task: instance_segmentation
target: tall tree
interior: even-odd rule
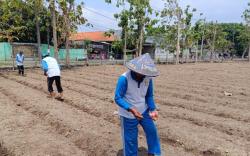
[[[58,51],[57,36],[57,25],[56,20],[57,22],[56,17],[56,3],[55,5],[56,1],[54,0],[49,0],[49,6],[52,17],[51,16],[52,20],[51,19],[52,23],[53,31],[53,36],[54,52],[55,57],[58,61]]]
[[[135,21],[135,23],[137,27],[137,33],[139,37],[136,43],[137,51],[137,56],[139,56],[142,54],[142,50],[144,39],[144,33],[145,25],[149,24],[151,20],[150,21],[149,15],[151,15],[153,10],[152,9],[150,5],[150,0],[128,0],[128,2],[130,5],[130,10],[133,14],[133,17]]]
[[[1,6],[0,13],[0,39],[6,40],[10,43],[16,40],[19,40],[19,36],[20,36],[24,35],[23,31],[28,28],[23,24],[24,19],[23,15],[22,17],[23,12],[26,12],[26,8],[25,7],[24,2],[23,2],[19,0],[13,0],[9,1],[5,0],[6,1],[0,1]]]
[[[66,65],[69,66],[70,64],[69,44],[69,42],[70,34],[75,31],[76,31],[77,27],[77,25],[82,24],[83,24],[87,21],[83,16],[83,2],[78,5],[76,5],[75,0],[58,0],[60,9],[62,10],[64,20],[65,36],[66,55]]]
[[[40,61],[41,59],[41,54],[42,56],[40,45],[41,47],[41,32],[40,34],[41,28],[40,30],[41,26],[40,27],[42,20],[44,20],[43,22],[47,21],[45,16],[47,16],[47,10],[45,9],[44,2],[43,0],[26,0],[27,4],[29,8],[30,11],[31,9],[31,14],[35,15],[34,16],[35,25],[36,29],[36,39],[37,43],[38,57]],[[46,15],[43,15],[44,14]]]
[[[243,17],[245,21],[246,26],[246,30],[247,30],[249,34],[250,30],[250,3],[248,3],[248,7],[243,13]],[[249,45],[248,52],[248,60],[250,63],[250,41],[249,43],[248,47]]]
[[[196,51],[196,62],[197,60],[197,55],[198,55],[197,51],[197,47],[198,38],[197,38],[199,34],[198,33],[194,27],[192,27],[192,23],[191,23],[193,16],[193,14],[196,10],[194,7],[191,11],[189,5],[187,5],[183,12],[184,12],[183,17],[182,35],[183,45],[182,44],[183,49],[189,49],[189,53],[191,53],[193,48],[194,47],[195,47]],[[194,46],[195,44],[196,46]],[[188,55],[187,57],[189,57]]]
[[[35,16],[36,30],[37,40],[37,44],[38,50],[39,60],[41,60],[41,47],[40,49],[41,42],[40,27],[40,13],[43,7],[43,0],[33,0],[33,5],[35,9]]]
[[[231,45],[231,42],[225,37],[228,35],[227,32],[224,32],[220,24],[212,22],[206,24],[205,35],[205,40],[207,48],[210,50],[210,62],[213,62],[213,56],[214,56],[216,52],[224,52],[228,50]]]
[[[114,17],[119,20],[118,26],[122,28],[122,34],[123,50],[123,58],[125,62],[127,58],[126,59],[127,43],[127,38],[128,34],[129,22],[130,12],[124,9],[123,10],[120,14],[115,14]]]
[[[198,28],[201,33],[202,31],[201,36],[201,46],[200,51],[201,61],[203,58],[203,53],[204,45],[205,35],[206,23],[206,19],[205,18],[199,21],[201,22],[197,25],[199,25]]]
[[[167,26],[168,25],[174,25],[176,28],[177,35],[175,41],[176,39],[176,64],[179,64],[180,47],[181,31],[182,31],[181,28],[183,24],[184,21],[182,15],[183,17],[183,11],[179,5],[178,2],[178,0],[164,0],[165,4],[164,6],[165,6],[161,13],[161,18],[162,16],[163,20],[162,24]]]
[[[26,10],[25,5],[23,5],[24,2],[17,0],[13,0],[9,1],[5,0],[6,1],[1,1],[0,21],[0,39],[7,40],[10,44],[15,40],[19,40],[18,36],[21,36],[25,34],[23,32],[26,28],[28,28],[23,25],[23,18],[22,13],[27,11]],[[15,54],[14,56],[14,51],[12,51],[12,57],[13,71],[15,66],[14,62]]]
[[[247,50],[249,49],[250,37],[250,33],[248,27],[244,26],[244,27],[243,29],[239,31],[239,36],[236,37],[236,40],[239,42],[236,42],[236,44],[239,43],[241,44],[239,45],[243,47],[241,56],[242,56],[243,59],[248,52]]]
[[[123,7],[124,5],[128,6],[128,9],[123,8],[122,12],[120,14],[116,14],[120,22],[120,26],[122,27],[123,30],[123,42],[124,40],[125,42],[124,37],[128,39],[125,40],[128,41],[127,44],[129,44],[130,37],[134,37],[135,38],[130,40],[136,40],[132,43],[135,47],[136,51],[136,55],[138,56],[142,54],[143,45],[145,37],[145,28],[149,25],[155,24],[155,20],[150,18],[150,16],[153,12],[153,10],[150,5],[150,0],[117,0],[116,3],[117,7]],[[111,0],[105,0],[106,2],[110,3],[113,1]],[[128,24],[128,27],[123,27],[121,26],[125,26],[124,23]]]
[[[7,37],[6,36],[7,33],[12,36],[13,34],[13,38],[12,41],[15,42],[20,42],[24,43],[28,42],[31,43],[35,43],[37,42],[36,27],[35,12],[36,14],[37,9],[34,5],[35,0],[17,0],[19,1],[12,0],[10,1],[6,0],[1,0],[0,3],[0,20],[1,18],[0,26],[2,37],[0,41],[8,41]],[[39,12],[39,21],[40,29],[41,43],[46,43],[46,34],[47,30],[46,29],[42,29],[46,22],[47,17],[51,17],[47,15],[48,10],[46,7],[42,5]],[[19,27],[19,28],[15,30],[12,28],[16,27],[15,28]],[[17,20],[14,22],[13,18]],[[12,29],[12,32],[10,32],[10,29]],[[11,25],[12,27],[8,26]],[[9,6],[8,8],[6,7]]]

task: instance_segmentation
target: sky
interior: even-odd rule
[[[200,13],[204,13],[202,18],[206,18],[207,21],[216,21],[226,23],[230,23],[235,22],[240,23],[244,21],[241,17],[243,12],[247,7],[248,0],[179,0],[180,4],[183,9],[186,5],[190,5],[192,8],[196,8],[197,10],[194,17],[194,21],[200,18]],[[105,0],[75,0],[78,2],[84,2],[84,17],[86,17],[89,23],[91,23],[94,27],[79,26],[78,32],[95,31],[106,31],[110,29],[120,29],[117,24],[117,20],[114,18],[113,14],[118,13],[122,10],[114,5],[116,4],[109,4],[105,3]],[[162,10],[164,4],[162,0],[151,0],[151,5],[153,9],[158,10]],[[112,0],[115,1],[117,0]]]

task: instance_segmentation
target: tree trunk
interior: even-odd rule
[[[13,71],[15,70],[15,60],[14,47],[11,41],[8,40],[8,44],[9,42],[12,47],[11,50],[12,48],[12,59]]]
[[[139,50],[138,51],[140,57],[142,54],[143,43],[144,29],[144,25],[143,23],[140,27],[139,33],[140,31],[139,40]]]
[[[69,67],[70,63],[69,49],[69,37],[66,37],[66,66]]]
[[[47,30],[47,46],[49,50],[50,48],[50,30],[48,25]]]
[[[69,47],[69,40],[70,34],[69,21],[69,17],[68,13],[66,13],[64,14],[66,29],[66,44],[65,42],[66,46],[66,62],[65,63],[68,68],[70,64],[70,60]]]
[[[139,38],[136,39],[136,57],[140,56],[139,55],[139,51],[140,39],[140,32],[141,28],[140,30],[140,25],[138,25],[138,30],[137,30]]]
[[[169,53],[168,51],[167,53],[165,48],[166,56],[166,62],[168,65],[168,57]]]
[[[124,39],[123,48],[123,52],[124,66],[125,64],[127,59],[126,55],[127,43],[127,30],[128,29],[124,28]]]
[[[198,59],[198,42],[197,40],[196,46],[195,59],[195,63],[197,63]]]
[[[58,49],[57,45],[58,47],[57,42],[57,32],[56,19],[55,4],[55,0],[50,0],[50,6],[51,4],[50,9],[52,16],[52,22],[53,32],[53,36],[54,52],[54,56],[58,61]]]
[[[204,45],[205,35],[206,25],[206,21],[205,23],[206,19],[204,19],[204,26],[202,34],[201,46],[201,50],[200,53],[201,51],[200,57],[202,61],[203,59],[203,51]]]
[[[201,44],[201,48],[200,53],[201,51],[200,56],[201,60],[203,60],[203,53],[204,39],[204,34],[203,32]]]
[[[39,10],[36,10],[35,13],[36,27],[37,45],[38,51],[39,63],[41,60],[41,54],[42,56],[40,45],[41,47],[41,41],[40,32],[40,28],[39,21],[40,21],[38,16]],[[36,7],[38,7],[37,5]]]
[[[180,48],[180,19],[178,20],[177,29],[177,39],[176,52],[176,64],[179,64],[179,60]]]
[[[213,57],[212,59],[215,49],[216,33],[217,33],[216,30],[216,25],[214,26],[213,37],[213,42],[212,49],[210,57],[210,62],[213,62]],[[217,25],[217,22],[216,23]]]
[[[246,48],[243,53],[242,56],[242,58],[243,60],[246,53],[248,48]]]
[[[250,46],[249,46],[249,49],[248,49],[248,61],[250,62]],[[250,44],[249,44],[250,45]]]

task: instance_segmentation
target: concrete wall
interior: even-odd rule
[[[10,44],[6,42],[2,42],[1,44],[0,42],[0,61],[8,61],[12,60],[12,49],[14,53],[14,57],[19,51],[23,51],[26,59],[27,58],[33,59],[38,58],[38,51],[36,47],[36,44],[16,44],[10,45]],[[87,52],[86,49],[70,49],[70,58],[71,60],[75,60],[77,58],[82,58],[87,56]],[[59,59],[64,60],[66,57],[66,50],[64,49],[59,49],[59,56],[58,54]],[[48,50],[48,45],[46,44],[42,44],[40,48],[42,53],[42,54],[46,54]],[[53,56],[54,56],[54,50],[53,46],[50,46],[50,55]]]

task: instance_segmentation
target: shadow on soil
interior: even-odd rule
[[[147,149],[143,147],[140,147],[138,150],[138,156],[148,156]],[[117,156],[123,156],[123,149],[120,149],[117,154]]]
[[[2,142],[0,142],[0,156],[14,156],[14,154],[5,147],[4,147]]]

